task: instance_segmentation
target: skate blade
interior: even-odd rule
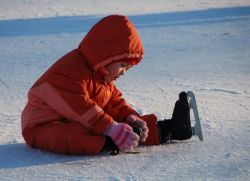
[[[202,141],[203,141],[203,136],[201,127],[200,120],[197,107],[196,100],[193,92],[192,91],[188,91],[187,93],[187,97],[190,109],[192,109],[194,115],[195,123],[194,127],[192,127],[193,132],[193,136],[194,135],[198,136],[199,140]]]

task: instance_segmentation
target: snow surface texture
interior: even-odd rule
[[[250,174],[250,80],[250,2],[242,0],[236,1],[183,1],[146,1],[142,5],[141,1],[130,1],[126,4],[121,1],[114,1],[94,3],[89,1],[59,1],[11,0],[0,0],[0,134],[0,180],[132,180],[249,180]],[[121,154],[117,156],[110,156],[104,153],[94,157],[88,156],[68,156],[32,149],[25,145],[20,130],[20,115],[27,100],[26,96],[27,92],[37,78],[53,63],[60,57],[77,46],[86,33],[103,15],[112,13],[127,14],[137,27],[145,47],[145,56],[141,64],[132,69],[117,82],[117,86],[121,89],[125,98],[142,114],[155,113],[159,119],[170,118],[176,100],[180,91],[189,90],[195,92],[203,130],[204,142],[200,142],[197,137],[183,142],[176,142],[159,146],[138,147],[140,154]]]

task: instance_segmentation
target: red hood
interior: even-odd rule
[[[137,60],[136,65],[140,62],[144,53],[142,44],[138,34],[134,26],[128,18],[129,17],[118,15],[112,15],[104,18],[97,23],[92,28],[87,34],[82,41],[79,46],[80,50],[86,58],[89,64],[94,71],[96,71],[100,68],[112,62],[125,58],[134,58]]]

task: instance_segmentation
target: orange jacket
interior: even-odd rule
[[[91,29],[82,41],[77,49],[70,52],[61,58],[44,73],[28,92],[28,101],[21,118],[22,122],[22,129],[36,125],[66,119],[70,121],[78,121],[85,127],[92,132],[96,134],[100,134],[114,121],[122,122],[129,113],[138,114],[135,110],[130,107],[122,97],[122,95],[112,82],[110,85],[102,81],[102,74],[97,71],[104,66],[114,61],[125,58],[135,58],[138,64],[143,57],[143,47],[135,28],[126,16],[113,15],[104,18]]]

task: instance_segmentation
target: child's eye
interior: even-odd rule
[[[121,63],[121,67],[127,67],[127,64],[123,63]]]

